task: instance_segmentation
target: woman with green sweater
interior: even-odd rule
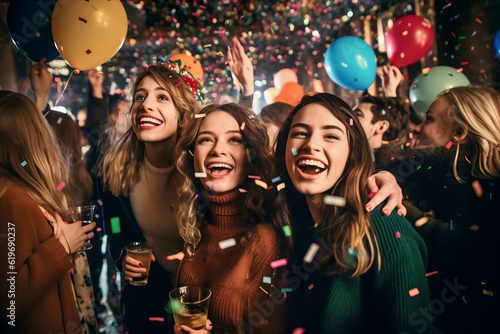
[[[290,284],[294,303],[290,308],[289,321],[290,329],[301,327],[308,333],[423,333],[434,332],[432,317],[428,313],[430,301],[425,269],[426,249],[423,241],[406,220],[395,212],[384,214],[380,206],[373,209],[365,206],[369,196],[365,181],[373,172],[373,163],[370,148],[362,127],[352,109],[341,99],[331,94],[322,93],[306,97],[294,108],[282,127],[278,137],[277,148],[278,166],[286,185],[287,201],[292,219],[292,230],[294,237],[294,260],[285,279]]]

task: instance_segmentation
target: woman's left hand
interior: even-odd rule
[[[369,177],[367,185],[370,192],[374,194],[370,201],[366,204],[366,209],[369,213],[377,206],[385,200],[387,199],[387,204],[383,207],[382,211],[384,215],[389,215],[396,207],[398,215],[405,216],[407,211],[402,202],[403,198],[402,190],[399,186],[394,176],[389,172],[385,171],[381,171]]]
[[[254,92],[254,72],[253,65],[251,59],[247,55],[243,47],[236,37],[233,37],[232,42],[232,46],[228,46],[228,58],[231,71],[233,75],[242,87],[242,96],[251,96]]]
[[[180,326],[174,325],[174,333],[177,334],[187,334],[185,333],[194,334],[209,334],[213,327],[212,323],[208,318],[206,322],[205,328],[197,330],[191,328],[187,326],[183,325]]]

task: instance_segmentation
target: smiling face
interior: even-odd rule
[[[247,160],[246,148],[239,124],[232,116],[223,111],[216,111],[210,113],[202,119],[199,131],[195,141],[194,150],[194,162],[195,172],[205,172],[208,177],[200,179],[205,188],[210,189],[215,192],[223,192],[235,189],[245,180],[247,173]]]
[[[438,146],[445,147],[453,138],[454,132],[451,123],[445,114],[450,106],[450,104],[445,97],[438,97],[431,105],[428,112],[427,112],[425,121],[416,127],[417,137],[417,147],[428,146]]]
[[[340,121],[326,108],[322,105],[317,103],[311,103],[300,109],[293,118],[287,140],[285,158],[286,168],[293,184],[300,193],[307,195],[323,195],[335,185],[342,175],[346,165],[349,153],[349,149],[346,126]]]
[[[179,113],[175,106],[169,93],[150,76],[145,76],[138,85],[134,97],[133,105],[131,111],[132,123],[134,131],[139,139],[144,142],[161,142],[176,135],[178,124]]]

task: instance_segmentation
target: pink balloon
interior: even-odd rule
[[[386,33],[385,40],[386,38],[387,55],[390,62],[397,67],[403,67],[418,61],[430,51],[434,42],[435,34],[434,30],[429,22],[422,17],[415,15],[405,15],[396,21],[394,24]]]
[[[274,84],[275,88],[279,91],[281,91],[285,84],[290,82],[293,83],[298,83],[298,79],[296,73],[292,69],[284,68],[277,72],[274,76]]]

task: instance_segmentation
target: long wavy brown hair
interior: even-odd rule
[[[368,196],[366,181],[374,170],[373,160],[371,150],[363,128],[351,107],[339,97],[326,93],[319,93],[312,96],[305,95],[301,101],[291,112],[278,134],[276,153],[279,173],[283,176],[286,184],[287,200],[294,220],[292,224],[304,224],[296,217],[304,217],[299,212],[296,216],[294,208],[304,208],[305,202],[305,196],[296,190],[288,175],[285,164],[285,151],[291,125],[294,117],[302,108],[310,104],[320,104],[330,111],[334,116],[346,126],[349,149],[348,159],[343,173],[338,181],[325,195],[331,195],[345,198],[346,203],[345,207],[324,205],[322,209],[322,218],[316,228],[321,239],[328,240],[328,249],[325,251],[333,255],[328,257],[322,257],[321,263],[328,274],[345,273],[353,277],[357,277],[368,271],[376,259],[380,267],[380,257],[377,240],[368,214],[365,209],[365,202]],[[350,249],[355,249],[357,253],[357,261],[351,261]]]
[[[116,196],[123,195],[127,196],[130,192],[135,184],[139,181],[139,172],[144,160],[145,148],[144,142],[140,141],[133,129],[131,124],[129,128],[116,142],[111,140],[109,146],[104,148],[105,154],[99,165],[98,174],[102,179],[105,187],[110,190],[112,194]],[[178,123],[177,138],[186,124],[190,123],[194,116],[201,107],[191,91],[189,87],[179,74],[161,65],[152,65],[137,75],[132,94],[134,98],[139,83],[146,77],[150,76],[162,87],[169,93],[176,108],[180,115]]]
[[[184,130],[178,142],[176,167],[179,174],[178,192],[180,197],[180,203],[177,218],[180,233],[186,244],[196,248],[201,239],[199,227],[208,217],[208,210],[203,203],[202,192],[203,186],[198,178],[195,178],[194,161],[193,155],[195,143],[203,117],[195,120],[192,125]],[[245,127],[241,132],[248,154],[248,174],[257,175],[268,185],[272,185],[272,180],[276,175],[274,171],[274,160],[270,149],[266,129],[262,121],[251,111],[236,103],[220,104],[209,105],[201,110],[200,114],[208,114],[219,111],[226,112],[234,118],[240,126],[244,123]],[[249,229],[260,222],[271,222],[277,231],[277,235],[283,236],[281,229],[289,224],[284,194],[277,192],[275,185],[270,190],[266,190],[252,182],[254,180],[246,179],[245,183],[240,186],[248,191],[244,195],[244,221]],[[284,242],[281,242],[281,248],[287,247]]]

